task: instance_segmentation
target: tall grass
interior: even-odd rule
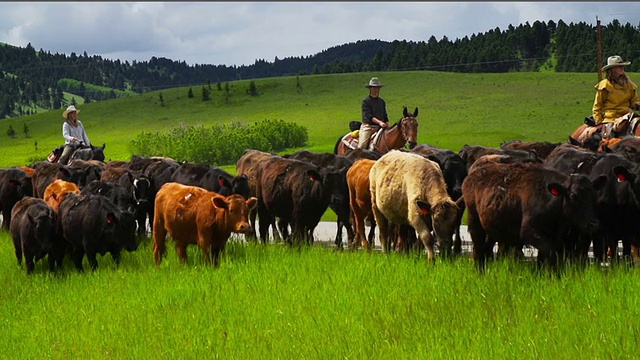
[[[425,256],[342,251],[320,246],[296,250],[277,244],[263,245],[231,241],[218,270],[205,265],[199,249],[190,247],[188,264],[181,264],[172,250],[158,269],[152,262],[152,245],[148,242],[134,253],[124,253],[121,265],[117,268],[108,256],[101,258],[97,272],[80,274],[69,266],[60,274],[50,275],[40,263],[31,277],[16,265],[7,233],[0,233],[0,280],[4,286],[0,296],[0,347],[5,358],[113,358],[170,359],[193,358],[380,358],[384,359],[445,358],[484,359],[507,358],[638,358],[640,325],[636,320],[639,305],[638,272],[619,268],[607,272],[593,266],[583,271],[572,270],[560,279],[535,272],[528,263],[498,262],[488,264],[486,275],[479,274],[467,256],[451,262],[438,260],[434,267],[427,265]]]

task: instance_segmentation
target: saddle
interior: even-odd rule
[[[341,140],[344,145],[351,149],[357,149],[359,142],[359,128],[358,130],[354,130],[346,134]],[[367,150],[374,150],[380,138],[380,135],[383,133],[382,128],[379,128],[372,134],[370,143]]]
[[[48,155],[47,160],[52,163],[57,163],[63,152],[65,146],[64,144],[58,147],[57,147]]]

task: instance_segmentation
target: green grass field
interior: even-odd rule
[[[487,274],[479,275],[468,257],[427,266],[425,256],[339,251],[318,246],[297,251],[278,244],[263,246],[232,240],[218,270],[205,266],[199,249],[190,248],[188,264],[180,264],[173,248],[159,268],[154,267],[150,240],[134,253],[124,253],[120,266],[116,268],[109,255],[100,258],[97,272],[77,274],[70,264],[58,275],[49,274],[44,263],[38,263],[32,277],[17,266],[8,234],[0,233],[0,304],[1,358],[14,359],[50,358],[55,359],[191,359],[198,358],[255,359],[295,358],[300,359],[418,359],[511,359],[636,358],[640,354],[638,312],[640,302],[638,270],[616,269],[608,272],[592,266],[583,271],[571,270],[560,279],[534,273],[529,263],[498,262],[489,264]]]
[[[98,271],[79,274],[68,261],[60,274],[50,275],[44,262],[37,262],[35,273],[29,276],[17,265],[10,235],[0,229],[0,359],[184,359],[207,358],[242,359],[364,359],[584,359],[633,359],[640,357],[639,288],[635,286],[640,276],[638,269],[588,267],[583,270],[569,269],[560,279],[536,273],[530,264],[507,261],[489,264],[485,275],[479,274],[468,257],[428,266],[424,256],[343,251],[318,246],[297,250],[277,244],[244,244],[233,237],[218,269],[206,266],[199,248],[190,247],[188,264],[180,264],[170,241],[168,255],[159,268],[154,265],[150,238],[134,253],[123,253],[121,266],[116,267],[109,255],[98,258]],[[348,121],[359,119],[360,101],[367,93],[363,85],[375,74],[386,84],[380,95],[386,100],[392,120],[400,119],[403,106],[419,107],[419,142],[456,150],[465,144],[495,146],[506,140],[564,141],[591,111],[597,74],[516,73],[502,74],[462,74],[427,72],[390,72],[299,77],[303,92],[297,93],[295,77],[256,80],[260,97],[246,95],[249,81],[233,82],[230,103],[214,87],[212,100],[187,99],[188,88],[162,90],[165,106],[161,108],[157,93],[77,106],[90,138],[97,146],[106,143],[106,158],[128,160],[131,155],[128,145],[140,131],[163,131],[182,122],[205,125],[236,120],[280,119],[300,123],[309,129],[309,150],[330,153],[338,137],[348,131]],[[1,121],[2,137],[10,123],[18,132],[25,122],[31,130],[31,137],[4,138],[0,143],[0,167],[28,164],[35,158],[43,158],[61,142],[61,111]],[[234,172],[234,165],[215,164]]]
[[[496,146],[507,140],[566,141],[567,137],[591,112],[597,78],[595,74],[567,73],[459,74],[455,73],[417,71],[401,72],[300,76],[301,92],[296,91],[296,77],[255,79],[260,95],[253,97],[247,94],[249,80],[232,82],[229,102],[224,101],[224,91],[212,90],[212,101],[201,101],[198,86],[194,88],[195,98],[187,98],[188,88],[161,90],[165,106],[160,105],[159,92],[119,99],[79,105],[79,119],[84,123],[91,141],[96,145],[106,144],[105,154],[109,160],[130,160],[130,143],[141,132],[165,131],[181,123],[209,125],[234,121],[252,122],[267,119],[278,119],[306,126],[309,132],[309,151],[332,152],[337,139],[348,131],[348,121],[360,119],[360,101],[368,94],[364,85],[372,75],[378,75],[386,85],[380,94],[387,102],[390,117],[394,122],[401,117],[403,107],[419,108],[419,142],[456,150],[466,144]],[[5,138],[0,143],[0,167],[29,164],[36,159],[45,159],[51,150],[62,143],[62,110],[0,121],[0,134]],[[15,140],[5,135],[10,123],[17,132]],[[30,128],[30,137],[26,139],[22,131],[24,124]],[[229,168],[235,170],[230,164],[211,164]]]

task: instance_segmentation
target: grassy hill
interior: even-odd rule
[[[309,129],[309,151],[331,152],[337,139],[348,131],[348,121],[360,119],[360,101],[368,94],[364,85],[373,76],[379,76],[384,84],[381,95],[386,100],[391,120],[396,121],[401,117],[403,106],[419,108],[419,142],[456,150],[466,144],[496,146],[506,140],[566,141],[567,137],[591,111],[597,75],[580,73],[534,73],[468,74],[422,71],[361,73],[272,78],[255,80],[259,96],[248,95],[249,80],[231,82],[227,100],[225,91],[212,85],[210,101],[202,101],[202,87],[193,87],[194,98],[188,98],[188,87],[163,90],[125,98],[80,105],[79,119],[84,123],[91,141],[96,145],[107,144],[105,151],[107,159],[127,160],[131,158],[130,142],[141,132],[165,131],[182,123],[209,125],[234,121],[252,122],[267,119],[278,119],[303,125]],[[62,110],[0,121],[0,167],[23,165],[42,159],[54,148],[63,143],[61,132]],[[14,139],[5,135],[10,124],[18,134]],[[23,130],[25,123],[30,130],[30,137],[25,137]],[[222,166],[231,170],[235,166]],[[637,74],[629,74],[634,80]],[[160,101],[161,93],[164,107]]]

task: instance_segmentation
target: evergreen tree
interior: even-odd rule
[[[188,98],[193,98],[194,96],[192,88],[190,87],[188,91]]]
[[[251,80],[250,82],[248,91],[251,96],[258,96],[258,93],[257,88],[255,82],[256,81]]]
[[[202,89],[202,101],[207,101],[211,99],[210,96],[210,91],[207,87],[203,86]]]
[[[23,123],[23,131],[25,135],[25,138],[29,138],[30,136],[30,130],[26,123]]]
[[[7,131],[7,135],[12,138],[15,138],[16,136],[16,132],[10,123],[8,130]]]
[[[164,101],[164,99],[162,94],[160,91],[159,96],[159,98],[160,106],[163,107],[165,106]]]

